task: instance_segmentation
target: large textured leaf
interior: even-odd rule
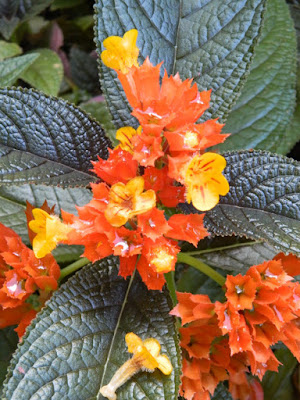
[[[53,0],[0,0],[0,32],[7,40],[11,36],[13,32],[19,23],[37,14],[47,7]]]
[[[14,333],[13,327],[9,327],[2,330],[0,330],[0,397],[1,395],[1,387],[4,380],[9,362],[12,355],[17,346],[18,341],[18,337],[16,333],[15,331]]]
[[[255,49],[255,53],[248,78],[240,96],[226,122],[226,132],[231,132],[231,136],[219,147],[224,150],[256,148],[286,154],[300,138],[300,130],[292,132],[295,134],[287,136],[288,124],[292,116],[295,104],[296,90],[296,55],[297,51],[296,36],[288,6],[284,0],[268,0],[261,39]]]
[[[81,89],[86,90],[92,93],[99,92],[99,81],[98,74],[97,61],[95,57],[84,51],[79,49],[76,47],[72,47],[70,54],[70,63],[71,75],[72,79],[77,86]]]
[[[59,56],[53,51],[49,49],[38,49],[34,51],[39,55],[38,59],[25,71],[21,74],[20,78],[31,85],[33,87],[40,90],[46,94],[55,96],[58,94],[63,76],[63,66]]]
[[[38,207],[40,207],[46,199],[50,206],[56,205],[55,212],[59,213],[61,208],[68,212],[76,213],[75,205],[82,206],[89,202],[92,196],[89,190],[81,188],[69,188],[65,189],[53,186],[35,185],[26,185],[16,186],[12,185],[10,186],[0,186],[0,222],[16,231],[22,238],[25,243],[29,243],[27,232],[26,218],[24,213],[26,206],[26,200]]]
[[[170,357],[174,370],[170,376],[164,376],[158,371],[152,374],[145,372],[137,374],[118,390],[118,400],[153,400],[164,399],[173,400],[177,399],[179,380],[179,357],[178,340],[173,318],[168,314],[172,305],[165,291],[148,291],[139,278],[125,280],[118,275],[117,258],[111,258],[86,267],[68,281],[53,297],[31,326],[22,344],[14,356],[4,391],[3,399],[12,400],[46,399],[75,400],[95,399],[101,385],[108,383],[115,371],[130,357],[127,352],[124,338],[126,333],[132,331],[143,338],[156,337],[162,345],[162,352]],[[23,374],[18,371],[20,367],[24,370]],[[98,400],[105,400],[100,394]]]
[[[300,244],[299,240],[300,230],[300,163],[288,158],[261,151],[226,152],[224,155],[227,161],[227,166],[224,172],[230,186],[230,192],[225,196],[220,198],[219,204],[206,214],[205,221],[208,230],[218,235],[230,235],[234,234],[254,239],[262,239],[268,242],[275,248],[287,252],[300,253]],[[183,209],[189,212],[196,209],[189,205],[183,205]]]
[[[192,0],[157,0],[149,1],[127,0],[117,3],[112,0],[96,0],[97,19],[96,23],[97,35],[96,40],[99,51],[103,51],[102,42],[109,35],[123,35],[126,30],[137,28],[139,32],[138,45],[141,51],[141,61],[148,55],[152,63],[157,64],[164,60],[164,66],[169,74],[180,73],[181,78],[194,78],[200,90],[213,89],[211,107],[210,111],[205,113],[205,118],[214,117],[220,117],[224,120],[229,110],[236,99],[243,84],[260,28],[265,0]],[[134,118],[129,116],[130,110],[118,83],[114,72],[101,64],[101,83],[116,127],[135,123]]]
[[[217,251],[204,253],[197,256],[197,258],[213,267],[215,267],[235,272],[236,273],[245,273],[248,268],[254,265],[258,265],[265,261],[272,259],[278,252],[278,251],[266,243],[259,243],[252,245],[246,244],[245,242],[243,246],[230,248]]]
[[[13,88],[0,90],[0,157],[1,163],[0,182],[9,183],[18,183],[31,182],[61,185],[67,186],[86,185],[95,178],[90,174],[91,165],[90,161],[97,159],[98,155],[103,158],[107,157],[107,147],[110,143],[100,125],[94,120],[90,118],[80,109],[60,99],[48,97],[37,91]]]
[[[40,55],[33,53],[25,55],[4,60],[0,62],[0,87],[10,86],[19,78],[23,71],[25,71]]]

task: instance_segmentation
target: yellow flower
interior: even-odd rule
[[[50,215],[45,211],[36,207],[32,212],[34,219],[29,222],[29,227],[36,235],[33,240],[32,244],[34,253],[37,258],[43,258],[48,254],[56,247],[59,242],[66,240],[68,234],[72,228],[65,224],[61,222],[59,218],[55,215]]]
[[[139,135],[141,134],[142,128],[140,125],[136,131],[133,127],[127,127],[123,127],[117,130],[116,134],[116,138],[120,141],[120,144],[116,147],[120,147],[123,150],[125,150],[130,153],[133,154],[133,147],[132,140],[131,140],[134,136]]]
[[[152,209],[156,204],[156,197],[155,192],[151,189],[143,193],[144,189],[144,181],[143,177],[135,177],[126,184],[119,182],[112,186],[109,193],[109,203],[105,211],[105,217],[112,226],[119,227],[125,224],[130,219],[137,215],[142,214]]]
[[[226,161],[225,158],[217,154],[208,152],[202,155],[197,155],[190,161],[185,170],[185,174],[184,183],[187,190],[186,197],[189,204],[192,200],[194,207],[201,211],[211,210],[219,201],[219,195],[226,195],[229,190],[229,186],[228,182],[222,173],[226,165]]]
[[[114,69],[123,73],[127,73],[132,66],[139,66],[137,59],[139,54],[139,50],[136,44],[138,33],[137,29],[133,29],[126,32],[122,38],[118,36],[111,36],[104,40],[103,44],[106,49],[101,54],[101,58],[104,64],[108,67]]]
[[[115,374],[108,385],[104,386],[99,390],[101,394],[111,400],[116,400],[116,390],[135,374],[141,370],[146,370],[149,372],[154,372],[155,368],[158,368],[164,375],[170,375],[173,369],[169,358],[165,355],[160,354],[161,347],[159,342],[155,338],[150,338],[143,341],[143,340],[132,332],[126,335],[125,338],[128,348],[128,352],[133,353],[133,357],[122,365]]]

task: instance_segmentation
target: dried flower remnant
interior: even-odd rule
[[[133,357],[124,363],[115,373],[108,385],[103,386],[100,390],[101,394],[111,400],[116,400],[117,398],[116,392],[119,387],[129,380],[132,376],[140,371],[154,372],[157,367],[164,375],[170,375],[173,369],[170,361],[167,355],[161,355],[160,353],[161,347],[159,342],[155,338],[150,338],[143,341],[143,340],[132,332],[125,335],[125,339],[129,353],[133,353]]]

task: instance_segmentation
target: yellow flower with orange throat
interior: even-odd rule
[[[184,181],[186,188],[186,198],[188,203],[193,202],[194,207],[201,211],[206,211],[212,209],[219,201],[219,195],[225,196],[229,191],[229,185],[227,180],[222,174],[222,172],[226,166],[226,162],[225,158],[218,154],[209,152],[202,155],[195,155],[185,168]]]

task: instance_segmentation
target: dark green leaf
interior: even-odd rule
[[[13,185],[9,186],[0,186],[0,222],[16,231],[22,238],[25,243],[29,243],[27,232],[27,226],[25,214],[26,200],[35,206],[40,207],[46,199],[50,206],[56,205],[55,212],[59,214],[61,208],[68,212],[76,213],[75,205],[82,206],[89,202],[92,196],[89,190],[81,188],[71,188],[63,189],[58,187],[54,187],[41,185],[26,185],[16,186]]]
[[[10,43],[0,40],[0,61],[1,61],[7,58],[14,57],[14,56],[22,54],[22,49],[18,44],[14,43]]]
[[[116,138],[116,129],[113,123],[112,122],[110,114],[106,106],[105,102],[90,102],[86,103],[81,103],[80,106],[84,111],[88,113],[98,121],[104,129],[107,136],[111,141],[114,146],[118,144],[119,143],[117,139]]]
[[[37,53],[34,53],[25,55],[4,60],[0,62],[0,87],[11,86],[20,76],[39,56]]]
[[[39,54],[38,59],[25,71],[19,77],[24,81],[28,83],[33,87],[40,90],[46,94],[54,96],[58,94],[63,76],[63,66],[61,61],[58,55],[53,51],[49,49],[36,49],[35,53]]]
[[[226,150],[256,148],[284,154],[288,153],[294,145],[300,138],[300,130],[287,133],[289,122],[292,116],[295,105],[296,89],[296,55],[297,51],[296,36],[288,6],[284,0],[269,0],[266,12],[260,41],[255,48],[255,52],[249,75],[241,94],[228,118],[226,125],[226,132],[231,132],[231,136],[224,143],[218,147],[222,150]]]
[[[20,23],[29,18],[39,13],[47,7],[53,0],[0,0],[0,33],[6,38],[4,39],[9,39],[15,29]]]
[[[120,2],[117,7],[113,0],[97,0],[95,5],[97,14],[96,26],[97,32],[96,42],[99,52],[103,50],[102,42],[107,37],[113,35],[123,35],[125,31],[134,28],[139,30],[138,45],[141,51],[141,61],[148,55],[152,63],[157,64],[164,60],[164,66],[169,74],[179,73],[182,79],[194,78],[200,90],[213,89],[211,107],[210,111],[205,113],[205,119],[219,117],[224,120],[241,89],[249,65],[259,32],[265,4],[265,0],[208,0],[204,1],[176,0],[157,0],[149,1],[127,0]],[[115,72],[108,69],[101,62],[101,85],[106,97],[111,114],[117,127],[135,124],[135,119],[129,115],[131,111],[117,81]]]
[[[200,253],[197,257],[198,258],[205,263],[209,264],[210,266],[226,270],[233,271],[236,273],[245,273],[248,268],[254,265],[258,265],[265,261],[270,260],[279,252],[266,243],[260,243],[252,245],[246,243],[240,246],[226,249],[224,246],[224,250]]]
[[[42,93],[30,90],[12,88],[0,90],[0,147],[1,165],[0,182],[7,184],[26,183],[34,182],[67,186],[86,185],[95,178],[90,171],[92,166],[90,161],[97,159],[98,154],[101,158],[106,158],[108,153],[107,148],[110,144],[101,127],[95,120],[91,119],[80,109],[60,99],[48,97]]]
[[[1,389],[3,381],[4,381],[7,370],[12,354],[15,350],[17,346],[18,341],[18,337],[16,333],[15,331],[14,333],[13,327],[9,327],[2,330],[0,330],[0,396],[1,394]]]
[[[70,53],[70,63],[71,73],[72,79],[77,86],[81,89],[86,90],[92,93],[99,91],[100,87],[99,86],[98,70],[96,58],[93,57],[88,53],[73,46]]]
[[[295,368],[297,364],[297,360],[287,348],[283,348],[275,351],[276,358],[284,365],[279,366],[278,372],[267,372],[264,377],[262,382],[264,391],[264,400],[284,399],[285,400],[295,400],[298,398],[293,388],[291,377]]]
[[[51,11],[54,11],[60,9],[64,9],[76,7],[85,2],[85,0],[54,0],[51,6]]]
[[[213,396],[212,395],[212,400],[233,400],[233,399],[230,393],[226,387],[223,383],[219,383],[219,384],[216,389]]]
[[[44,309],[30,327],[22,344],[14,355],[4,392],[4,399],[48,399],[53,398],[79,400],[95,399],[101,386],[108,383],[115,372],[130,357],[127,352],[124,338],[126,333],[132,331],[143,338],[156,337],[162,345],[162,352],[170,357],[174,370],[170,376],[164,376],[158,371],[152,374],[142,372],[134,376],[117,391],[119,400],[151,400],[164,399],[173,400],[177,399],[180,373],[178,339],[173,318],[169,314],[171,301],[165,291],[149,291],[138,277],[128,281],[117,275],[117,258],[109,258],[93,265],[87,266],[73,277],[55,293]],[[21,374],[17,369],[23,367],[25,374]],[[105,400],[100,394],[98,400]]]
[[[275,248],[287,252],[291,252],[300,255],[300,244],[299,240],[300,230],[300,163],[288,158],[261,151],[242,151],[225,153],[227,164],[225,174],[230,186],[230,192],[225,196],[220,198],[219,204],[205,215],[205,224],[209,231],[215,234],[228,236],[234,234],[258,240],[262,239]],[[191,205],[183,205],[182,208],[187,212],[195,211]]]
[[[84,252],[84,248],[83,246],[75,245],[60,245],[52,251],[52,255],[55,257],[56,261],[60,264],[64,264],[71,263],[79,259],[79,258],[82,254]]]

